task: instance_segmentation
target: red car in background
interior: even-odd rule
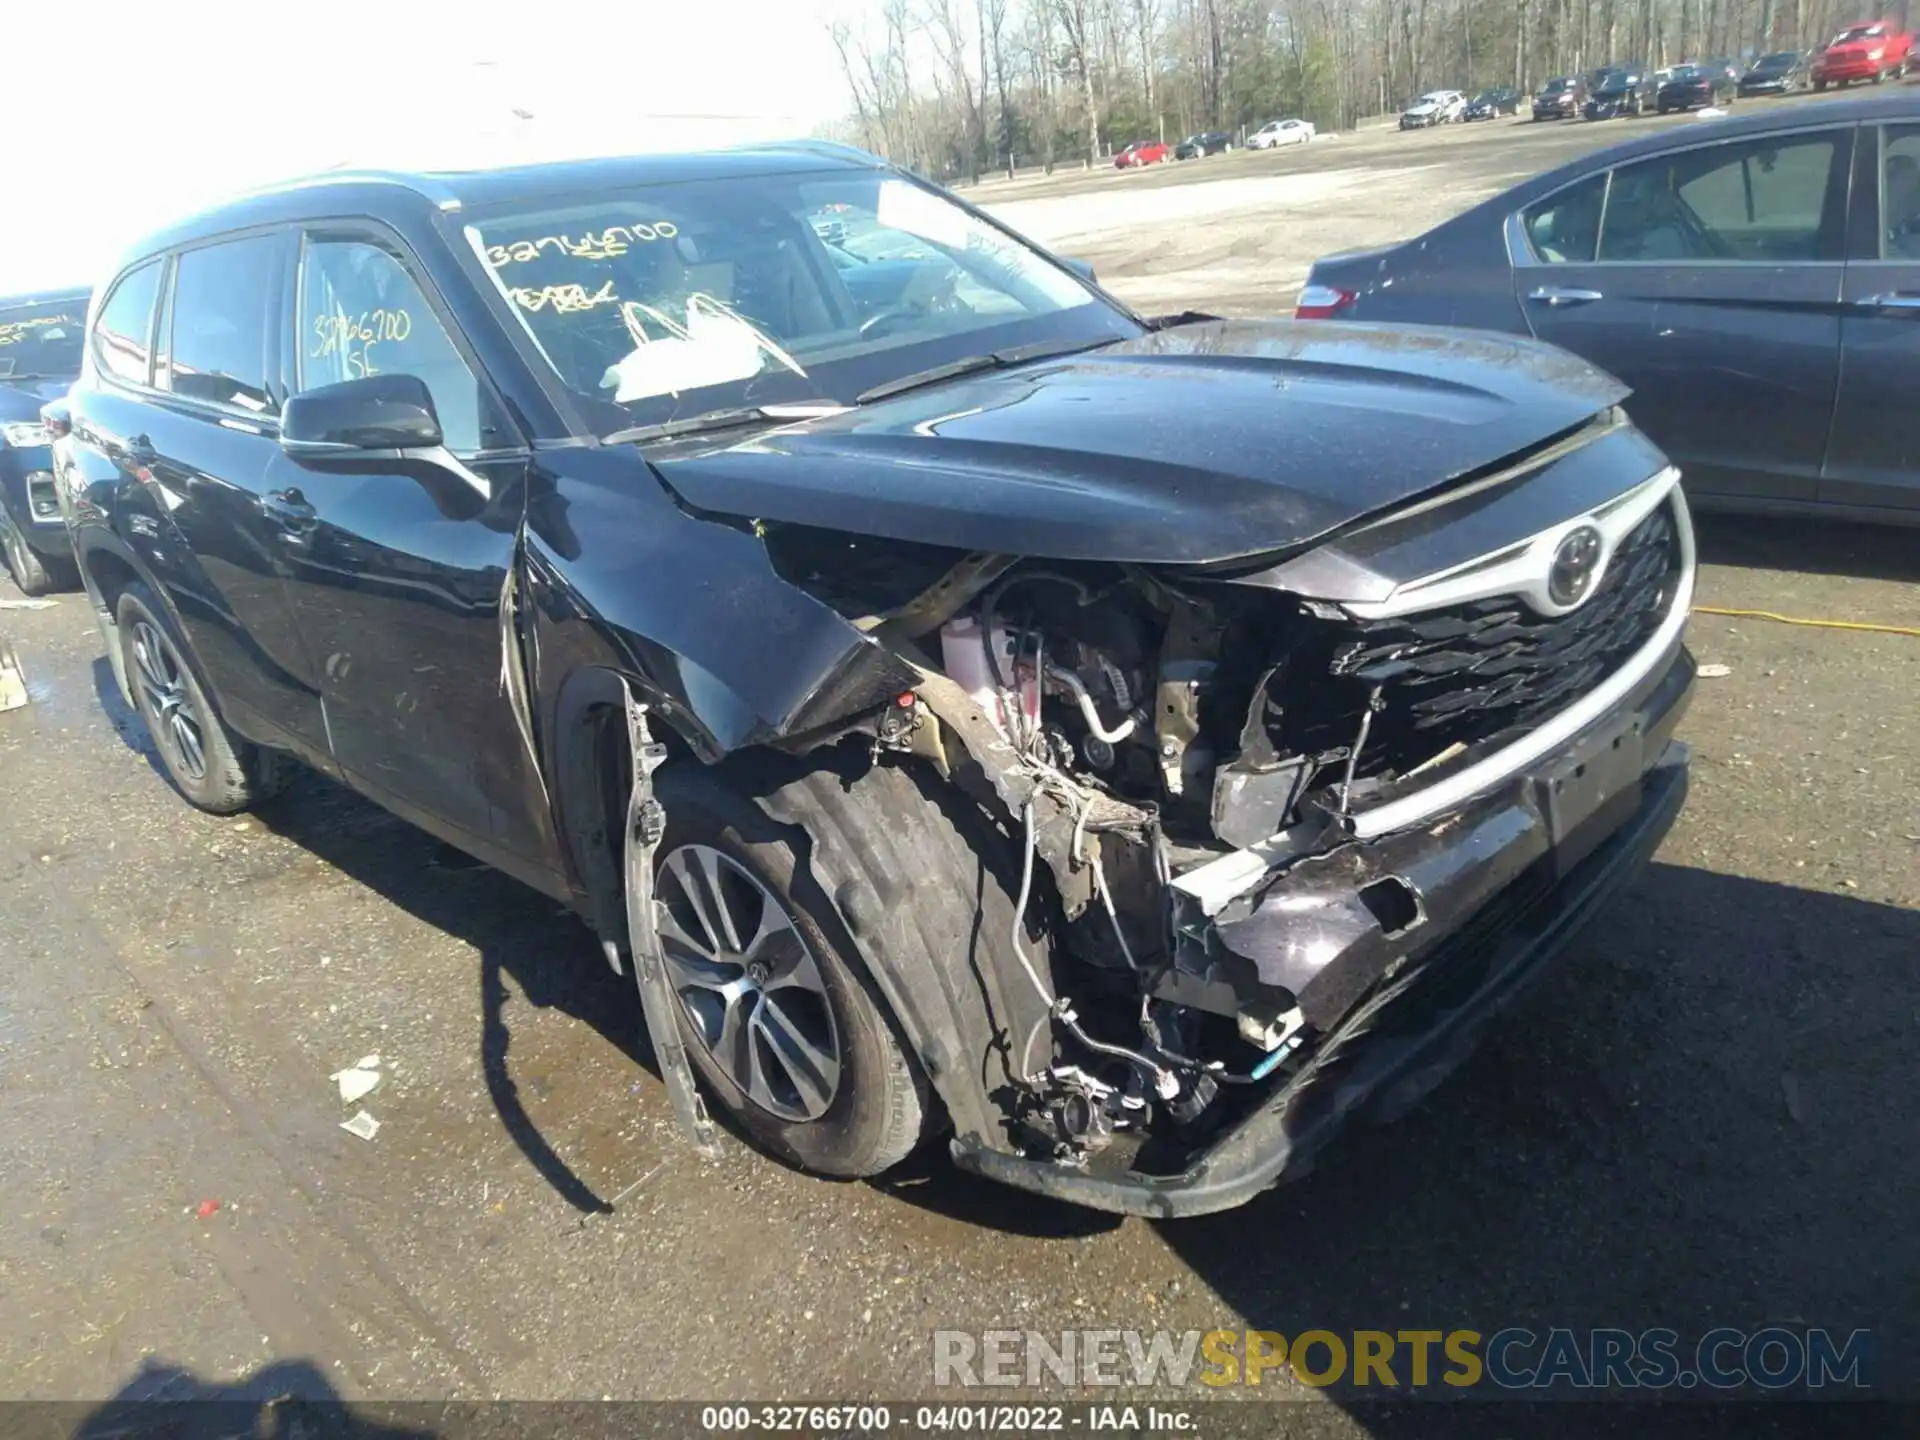
[[[1172,147],[1164,141],[1135,141],[1116,154],[1114,162],[1117,168],[1135,168],[1166,161],[1172,158]]]
[[[1907,65],[1912,38],[1895,19],[1850,24],[1838,34],[1815,60],[1811,70],[1814,91],[1823,91],[1830,83],[1844,86],[1856,80],[1869,80],[1877,84],[1889,76],[1899,77]]]

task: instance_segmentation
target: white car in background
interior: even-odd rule
[[[1312,123],[1296,118],[1272,121],[1248,137],[1247,144],[1252,149],[1266,149],[1309,142],[1315,137],[1316,129]]]
[[[1398,127],[1403,130],[1425,127],[1459,120],[1466,106],[1466,98],[1462,92],[1453,89],[1425,93],[1401,115]]]

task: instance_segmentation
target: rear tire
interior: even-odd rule
[[[127,678],[139,712],[169,777],[187,802],[208,813],[227,815],[250,809],[283,790],[292,774],[289,758],[245,741],[227,728],[205,693],[185,643],[176,636],[161,607],[145,586],[135,581],[122,592],[117,607],[117,632]]]

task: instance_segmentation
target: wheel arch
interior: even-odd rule
[[[800,836],[801,862],[818,897],[854,942],[852,958],[878,992],[955,1128],[993,1148],[1005,1148],[1006,1115],[994,1099],[993,1064],[1042,1012],[1035,997],[1009,984],[1000,966],[980,950],[988,919],[984,898],[970,932],[950,948],[915,910],[910,891],[932,866],[952,864],[953,855],[922,854],[911,837],[851,821],[849,808],[832,804],[832,796],[864,777],[872,762],[857,743],[845,741],[797,756],[759,745],[717,755],[652,685],[611,668],[591,667],[569,675],[556,700],[551,784],[558,828],[590,919],[603,942],[627,949],[623,843],[632,772],[624,710],[627,684],[650,710],[655,736],[669,747],[668,767],[702,767],[733,792]],[[915,758],[887,762],[896,774],[878,782],[893,787],[913,786],[932,799],[982,866],[1003,870],[1012,860],[963,818],[969,799]]]

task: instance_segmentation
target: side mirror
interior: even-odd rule
[[[1091,263],[1084,260],[1062,257],[1060,263],[1069,270],[1089,284],[1097,284],[1097,279],[1094,267]]]
[[[426,448],[442,445],[442,431],[428,386],[415,376],[400,373],[374,375],[327,385],[288,398],[281,420],[280,446],[290,456],[310,458],[347,455],[357,451]]]

